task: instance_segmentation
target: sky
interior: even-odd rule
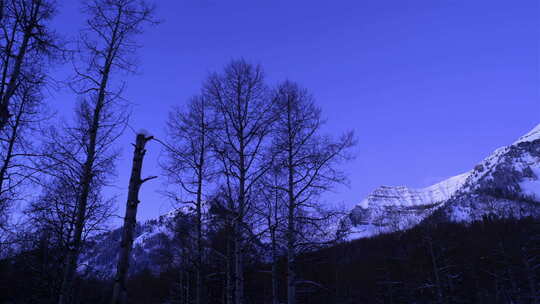
[[[189,97],[199,92],[202,82],[210,72],[219,71],[232,59],[241,58],[263,66],[270,86],[286,79],[295,81],[313,93],[327,122],[322,133],[337,136],[351,129],[357,135],[356,158],[343,167],[350,180],[348,187],[340,186],[322,198],[326,203],[353,207],[379,185],[400,185],[423,187],[467,171],[497,148],[511,143],[540,123],[540,2],[536,0],[507,1],[499,0],[364,0],[360,1],[284,0],[154,0],[159,25],[148,28],[138,39],[142,46],[137,55],[139,66],[136,75],[126,77],[127,87],[124,96],[134,105],[129,126],[136,130],[145,129],[160,139],[165,137],[165,121],[172,106],[185,104]],[[139,220],[145,220],[168,212],[173,204],[159,193],[165,188],[165,178],[161,177],[145,184],[140,191]],[[108,195],[118,194],[118,216],[123,215],[131,164],[134,133],[129,129],[117,143],[123,149],[115,187],[107,190]],[[59,12],[53,25],[60,34],[73,38],[84,21],[79,0],[59,0]],[[52,108],[59,111],[59,116],[71,117],[76,98],[66,88],[51,93],[48,99]],[[162,175],[158,164],[163,158],[160,145],[150,142],[143,169],[144,175]],[[50,74],[60,80],[70,71],[64,67],[58,67]]]

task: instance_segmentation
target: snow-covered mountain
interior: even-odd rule
[[[148,220],[142,223],[137,222],[134,233],[134,238],[129,271],[133,274],[147,269],[155,273],[160,273],[169,267],[178,265],[182,259],[190,259],[187,255],[195,249],[195,208],[191,202],[187,202],[156,219]],[[111,278],[115,273],[117,262],[117,256],[123,228],[119,227],[110,231],[98,234],[88,239],[79,262],[79,272],[88,274],[94,277]],[[202,209],[203,219],[203,237],[207,239],[215,238],[224,226],[224,209],[218,205],[205,202]],[[259,261],[264,259],[264,245],[259,242],[253,242],[250,252],[252,259]],[[255,239],[251,233],[249,237]]]
[[[135,229],[133,247],[130,264],[130,272],[137,272],[144,269],[148,269],[159,272],[171,262],[170,257],[175,254],[174,249],[174,245],[175,218],[183,217],[185,208],[182,208],[163,215],[156,219],[149,220],[143,223],[137,223]],[[122,228],[118,228],[110,231],[99,234],[90,238],[86,243],[86,249],[80,259],[79,271],[89,273],[93,276],[108,278],[112,276],[116,268],[118,251],[122,233]]]
[[[487,215],[520,217],[525,216],[540,216],[540,124],[512,144],[498,149],[468,172],[455,176],[431,186],[420,189],[413,189],[403,186],[382,186],[376,189],[356,206],[341,223],[350,230],[349,239],[365,237],[410,228],[425,220],[431,219],[445,221],[467,222],[480,219]]]
[[[403,186],[382,186],[376,189],[356,206],[341,222],[328,226],[329,234],[346,231],[346,239],[354,239],[407,229],[427,220],[467,222],[480,219],[488,215],[504,217],[540,216],[540,124],[538,126],[512,144],[498,149],[468,172],[453,177],[428,187],[420,189],[413,189]],[[147,268],[158,273],[172,263],[178,262],[179,240],[175,238],[174,230],[193,229],[193,206],[189,204],[154,219],[136,225],[130,272],[137,272]],[[88,241],[87,249],[81,259],[81,271],[88,271],[95,275],[109,277],[113,274],[116,266],[116,256],[121,234],[121,227],[95,236]],[[204,209],[207,236],[220,230],[219,216],[212,218],[211,214],[219,214],[219,210],[212,210],[208,205]],[[259,259],[264,258],[264,244],[260,243],[256,251]]]

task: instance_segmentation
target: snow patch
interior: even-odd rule
[[[140,129],[137,133],[137,134],[141,134],[145,136],[145,137],[149,137],[152,136],[150,132],[148,130],[144,129]]]

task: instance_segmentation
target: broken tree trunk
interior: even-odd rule
[[[141,179],[142,164],[145,153],[145,144],[154,137],[141,134],[136,135],[136,141],[133,160],[132,170],[129,185],[128,195],[125,214],[122,236],[116,274],[115,279],[111,304],[123,304],[127,303],[127,291],[126,286],[129,264],[129,260],[133,242],[133,236],[136,223],[136,217],[139,201],[138,196],[141,185],[145,182],[157,177],[153,176],[145,179]]]

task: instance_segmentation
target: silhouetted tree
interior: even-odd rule
[[[318,201],[321,194],[337,183],[345,182],[345,176],[338,169],[339,162],[349,158],[348,151],[354,144],[353,134],[349,132],[337,141],[319,134],[322,123],[320,109],[316,107],[312,96],[304,89],[300,88],[297,84],[287,81],[278,86],[274,94],[274,99],[278,113],[272,150],[275,154],[277,166],[281,167],[286,177],[286,181],[278,188],[285,192],[287,197],[286,204],[287,214],[286,218],[287,258],[287,298],[289,304],[296,304],[296,286],[297,282],[296,265],[296,257],[300,250],[322,241],[327,233],[329,220],[337,221],[336,213],[330,212],[325,212],[323,206]]]
[[[170,181],[194,198],[181,200],[177,194],[172,194],[177,201],[182,201],[186,204],[193,205],[195,212],[195,237],[196,247],[195,270],[195,304],[202,303],[203,279],[202,267],[203,263],[203,201],[207,195],[207,185],[214,178],[215,174],[211,152],[211,135],[215,127],[213,121],[214,116],[209,103],[204,96],[195,96],[189,102],[186,109],[175,108],[170,114],[167,124],[168,138],[166,146],[167,160],[163,167]]]
[[[88,197],[97,178],[111,168],[114,157],[107,153],[114,141],[120,134],[127,118],[119,107],[123,84],[114,90],[112,78],[115,72],[124,71],[132,71],[135,67],[131,57],[138,46],[133,39],[141,32],[144,24],[151,22],[152,10],[144,1],[128,0],[92,0],[85,3],[84,10],[88,16],[87,27],[81,34],[80,44],[81,68],[75,65],[76,75],[71,85],[81,99],[77,111],[78,126],[68,132],[81,149],[77,149],[73,157],[76,162],[79,186],[76,211],[77,215],[73,235],[73,240],[69,247],[61,293],[58,303],[63,304],[70,302],[69,297],[75,275],[77,260],[82,246],[81,237],[86,222],[85,216],[88,205]],[[103,167],[106,162],[109,167]]]
[[[111,304],[125,304],[127,301],[127,276],[129,268],[130,255],[132,248],[134,237],[136,222],[136,218],[139,202],[139,192],[141,185],[151,179],[156,178],[156,176],[141,178],[144,156],[146,152],[145,146],[147,142],[153,139],[153,137],[143,133],[136,134],[136,142],[134,145],[134,152],[131,176],[129,182],[128,195],[124,220],[124,224],[122,228],[122,236],[118,258],[117,272],[116,273]]]
[[[49,63],[47,59],[52,57],[58,52],[58,40],[55,34],[51,29],[49,23],[56,12],[57,3],[53,0],[10,0],[1,2],[0,7],[0,130],[4,129],[13,113],[9,107],[21,83],[31,81],[34,77],[34,73]]]
[[[235,304],[244,304],[244,258],[246,227],[246,222],[253,200],[252,192],[257,182],[270,167],[271,162],[264,158],[264,146],[268,139],[273,126],[274,113],[273,108],[264,79],[262,68],[248,63],[243,60],[237,60],[229,64],[221,74],[216,73],[211,75],[206,82],[204,88],[204,95],[212,105],[219,126],[213,134],[213,149],[220,166],[220,172],[223,178],[228,202],[228,208],[234,219],[233,223],[234,231],[233,236],[235,273],[234,278],[235,287],[234,292]],[[232,291],[231,285],[228,292]]]

